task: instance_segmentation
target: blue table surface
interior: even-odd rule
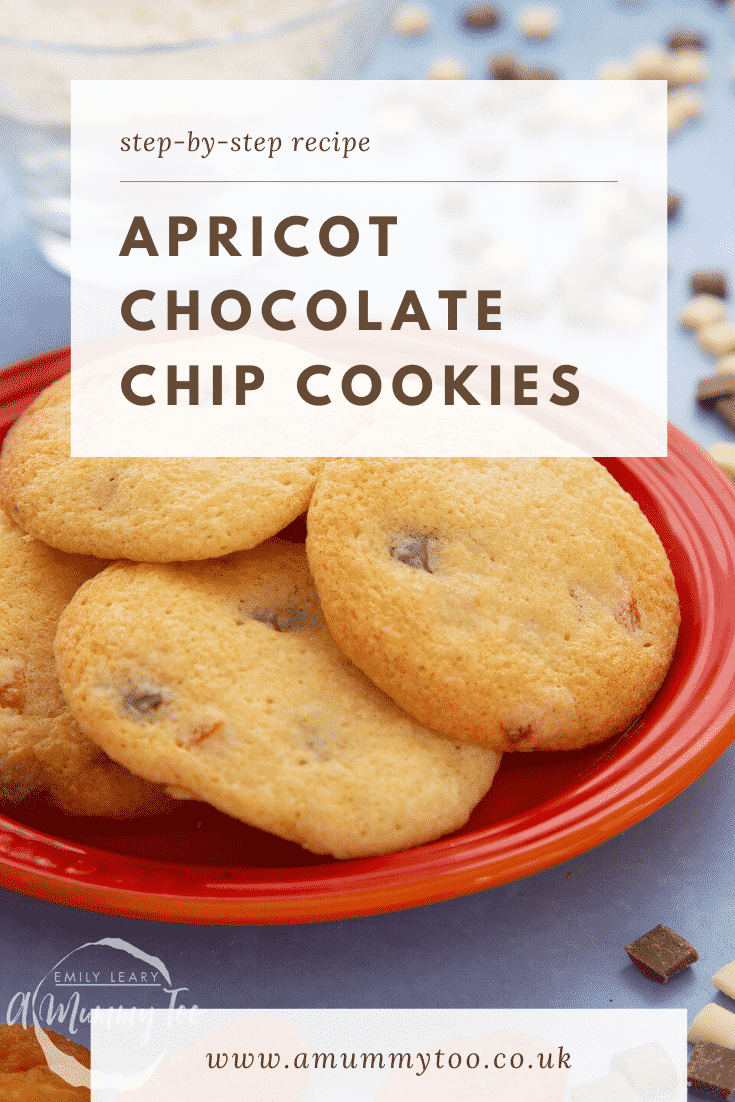
[[[0,890],[0,1015],[15,991],[30,989],[62,955],[86,941],[117,935],[164,959],[200,1006],[283,1007],[686,1007],[692,1015],[713,998],[711,973],[735,956],[735,830],[735,748],[731,748],[697,781],[657,813],[590,852],[527,879],[468,897],[388,915],[290,927],[207,928],[98,916]],[[451,55],[463,58],[471,78],[481,78],[487,53],[507,51],[550,64],[565,78],[590,78],[603,59],[629,57],[639,44],[658,42],[673,25],[695,25],[709,35],[712,79],[703,89],[706,117],[670,141],[670,185],[684,197],[681,217],[670,226],[669,418],[706,448],[716,439],[735,439],[735,432],[694,403],[695,379],[711,372],[711,363],[675,321],[688,292],[688,274],[693,268],[730,267],[733,253],[733,182],[735,99],[729,68],[735,54],[735,23],[722,5],[705,0],[683,3],[556,0],[564,18],[558,35],[546,45],[522,46],[512,22],[522,0],[501,0],[507,16],[503,29],[489,37],[469,38],[456,28],[452,0],[433,0],[434,24],[429,35],[412,43],[389,36],[363,74],[367,78],[421,78],[433,57]],[[69,283],[36,252],[28,223],[5,175],[0,176],[0,363],[8,363],[69,342]],[[645,979],[629,962],[621,947],[662,921],[697,945],[701,961],[663,986]]]

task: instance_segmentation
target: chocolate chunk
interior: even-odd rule
[[[728,297],[729,292],[727,276],[725,272],[720,269],[693,271],[689,279],[692,295],[707,294],[724,299]]]
[[[715,404],[715,411],[726,420],[731,426],[735,428],[735,398],[731,397],[722,399]]]
[[[501,9],[492,4],[476,4],[466,9],[460,16],[459,22],[463,28],[474,33],[487,33],[493,31],[501,24],[503,16]]]
[[[712,408],[732,426],[735,427],[735,373],[729,372],[721,372],[707,378],[700,379],[697,388],[697,401],[708,408]]]
[[[624,948],[633,962],[644,974],[658,982],[664,983],[670,978],[699,959],[697,950],[682,937],[664,925],[659,925]]]
[[[522,78],[522,70],[520,65],[516,59],[510,55],[495,55],[494,57],[490,57],[487,62],[487,75],[488,79],[501,80],[517,80]]]
[[[667,193],[667,221],[674,221],[680,214],[682,204],[680,194],[670,190]]]
[[[675,51],[687,49],[702,50],[706,49],[708,45],[706,36],[701,32],[692,28],[682,27],[674,30],[666,37],[666,44],[670,50]]]
[[[430,558],[434,541],[430,536],[423,534],[419,535],[405,534],[395,538],[389,548],[391,557],[402,563],[415,569],[421,569],[429,573],[433,573],[430,563]]]
[[[728,372],[726,373],[718,373],[712,376],[700,379],[697,386],[697,400],[700,404],[714,408],[721,399],[732,398],[735,394],[735,373]]]
[[[296,626],[297,620],[297,610],[288,607],[287,609],[262,611],[260,610],[252,612],[251,618],[272,628],[278,632],[284,633],[291,630]]]
[[[529,80],[554,80],[559,79],[557,73],[550,67],[542,65],[537,65],[524,70],[522,74],[522,79]]]
[[[735,1050],[710,1042],[697,1041],[687,1066],[687,1085],[708,1094],[731,1100],[735,1091]]]
[[[129,713],[136,719],[147,718],[154,716],[162,706],[164,702],[161,693],[145,688],[131,686],[122,697],[122,705],[125,711]]]

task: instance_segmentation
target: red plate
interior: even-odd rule
[[[644,716],[624,734],[604,744],[578,752],[506,755],[491,791],[462,830],[443,840],[387,857],[341,862],[327,860],[225,817],[204,805],[187,803],[169,815],[121,824],[103,820],[74,820],[32,805],[0,818],[0,883],[14,890],[72,906],[119,915],[204,924],[271,924],[305,922],[385,912],[463,895],[527,876],[592,848],[656,810],[697,778],[735,739],[735,498],[732,485],[690,439],[671,427],[668,459],[605,459],[605,465],[637,501],[661,537],[673,567],[681,600],[682,626],[674,660],[663,687]],[[1,433],[42,388],[69,369],[68,348],[16,365],[0,377]]]

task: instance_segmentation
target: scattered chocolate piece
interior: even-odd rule
[[[511,55],[496,55],[489,58],[487,62],[487,73],[488,79],[501,80],[517,80],[522,78],[522,70],[520,65],[516,59]]]
[[[707,294],[724,299],[728,298],[729,290],[727,276],[723,270],[717,269],[701,270],[693,272],[690,277],[690,286],[692,295]]]
[[[713,445],[709,450],[709,454],[714,460],[731,478],[735,477],[735,444],[728,441],[722,441]],[[712,976],[712,984],[730,998],[735,998],[735,960],[723,966]]]
[[[692,28],[682,27],[674,30],[666,37],[666,44],[670,50],[675,51],[686,49],[704,50],[709,46],[706,37],[703,33]]]
[[[426,79],[439,80],[460,80],[466,78],[466,70],[464,64],[460,59],[452,57],[441,57],[433,60],[429,66],[426,75]]]
[[[717,440],[707,452],[721,470],[735,482],[735,444],[730,440]],[[713,984],[731,998],[735,998],[735,984],[733,980],[735,976],[735,960],[711,976]]]
[[[670,978],[699,959],[698,951],[680,935],[669,928],[660,924],[624,948],[633,962],[644,974],[658,982],[665,983]]]
[[[696,1015],[687,1033],[687,1040],[692,1043],[703,1041],[720,1045],[732,1050],[735,1045],[735,1014],[716,1003],[709,1003]]]
[[[735,428],[735,372],[718,372],[713,376],[699,380],[697,388],[697,401],[706,407],[713,409],[731,425]]]
[[[697,343],[706,351],[719,358],[735,351],[735,325],[726,318],[718,322],[700,327],[697,331]]]
[[[403,37],[410,38],[423,35],[431,28],[432,18],[430,10],[423,5],[424,4],[405,4],[400,6],[395,13],[393,25],[395,32]]]
[[[735,1051],[710,1042],[699,1041],[695,1045],[687,1067],[687,1084],[693,1088],[721,1098],[731,1099],[735,1090]]]
[[[683,325],[696,331],[700,329],[722,321],[727,318],[727,308],[723,300],[715,296],[707,295],[697,295],[686,304],[679,314],[679,319]]]
[[[541,65],[537,65],[523,71],[522,75],[522,79],[531,80],[554,80],[558,79],[558,75],[554,70],[547,66]]]
[[[517,25],[521,34],[530,39],[546,39],[552,36],[557,30],[560,20],[559,11],[554,7],[533,5],[523,9],[518,16]]]
[[[501,9],[492,4],[476,4],[466,9],[461,15],[459,21],[463,28],[474,33],[485,33],[495,30],[500,24],[503,18]]]
[[[672,221],[679,217],[681,209],[681,196],[676,192],[669,190],[667,193],[667,220]]]
[[[714,407],[721,399],[735,397],[735,373],[726,373],[722,372],[699,380],[697,388],[697,401],[708,407]]]

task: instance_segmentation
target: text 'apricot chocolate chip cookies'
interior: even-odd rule
[[[342,651],[396,702],[422,722],[455,738],[508,751],[562,750],[598,742],[626,729],[647,707],[663,681],[673,654],[679,623],[678,601],[671,568],[657,535],[637,505],[600,464],[590,459],[396,459],[329,460],[317,485],[308,516],[307,553],[326,621]]]
[[[216,561],[166,565],[115,563],[82,587],[61,618],[56,640],[57,665],[64,694],[81,728],[113,758],[149,780],[165,784],[181,795],[192,794],[230,815],[317,852],[347,858],[389,853],[422,843],[459,828],[489,788],[500,760],[496,752],[452,740],[428,730],[398,708],[340,653],[326,628],[302,548],[279,540]]]
[[[71,458],[70,453],[70,380],[68,375],[44,391],[7,434],[0,461],[0,496],[7,515],[24,531],[63,551],[112,559],[123,558],[150,562],[203,559],[254,546],[283,529],[306,509],[322,460],[313,458],[204,458],[200,459],[100,458]]]

